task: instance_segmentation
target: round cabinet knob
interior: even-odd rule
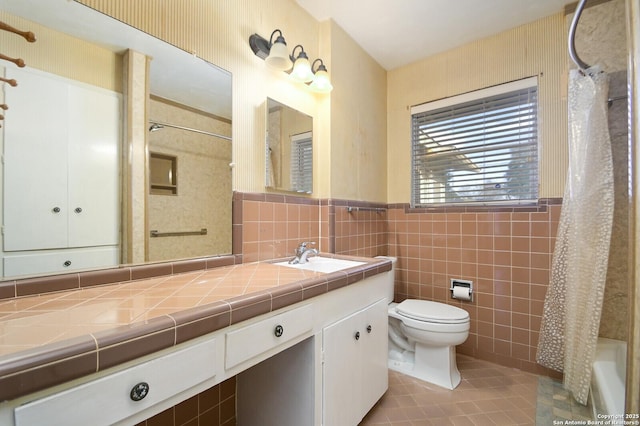
[[[368,325],[366,329],[367,331],[367,333],[371,333],[372,329],[372,326],[370,325]]]
[[[140,401],[143,399],[148,395],[149,391],[149,384],[145,382],[140,382],[133,387],[130,392],[130,398],[134,401]]]
[[[75,213],[80,213],[82,212],[82,208],[78,207],[77,207],[74,209]]]
[[[274,330],[274,334],[276,337],[280,337],[283,335],[284,331],[283,326],[279,325],[277,325]]]
[[[360,336],[360,332],[358,331],[357,331],[354,336],[355,340],[359,340]]]
[[[51,210],[55,213],[59,213],[61,211],[60,207],[56,207],[58,206],[55,207]]]
[[[68,267],[71,266],[72,262],[69,260],[68,260],[64,262],[63,265],[64,267]]]

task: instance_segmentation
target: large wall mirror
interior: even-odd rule
[[[14,33],[0,32],[0,54],[25,59],[26,67],[0,60],[0,76],[18,81],[15,87],[3,83],[1,104],[7,105],[0,135],[4,160],[2,166],[2,277],[42,275],[115,266],[122,263],[139,263],[228,254],[232,251],[231,203],[232,199],[231,152],[232,94],[230,73],[187,52],[72,0],[0,0],[0,20],[21,30],[35,32],[38,41],[30,43]],[[132,165],[130,153],[133,145],[143,146],[144,155]],[[131,67],[131,52],[142,59],[142,68]],[[129,175],[133,169],[142,170],[142,184]],[[137,226],[143,238],[131,238],[131,228]],[[142,226],[133,223],[131,209],[135,209],[134,216]],[[133,251],[144,254],[131,258]]]
[[[275,100],[268,98],[267,105],[266,164],[265,187],[277,190],[311,194],[313,187],[313,139],[312,135],[313,123],[312,117]]]

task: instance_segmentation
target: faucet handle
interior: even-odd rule
[[[306,249],[308,245],[314,245],[317,243],[315,242],[301,242],[298,247],[298,250],[302,249]]]
[[[299,256],[307,250],[307,246],[310,245],[314,245],[317,243],[313,242],[301,242],[295,250],[296,255]]]

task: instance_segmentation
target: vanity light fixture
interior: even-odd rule
[[[311,89],[314,91],[322,93],[328,93],[333,89],[328,72],[326,67],[321,59],[316,59],[312,65],[312,70],[314,74],[314,78],[310,85]],[[320,62],[319,66],[314,70],[315,65],[318,61]]]
[[[290,57],[286,48],[286,42],[280,30],[276,29],[272,33],[269,41],[257,34],[251,35],[249,39],[250,46],[255,55],[265,60],[266,63],[272,67],[289,73],[294,80],[307,84],[313,91],[321,93],[328,93],[333,89],[328,72],[326,67],[321,59],[316,59],[310,66],[308,57],[302,45],[296,45],[293,50]],[[296,51],[299,47],[300,50],[296,58]],[[278,34],[277,38],[273,41],[275,34]],[[315,70],[316,63],[320,63]]]
[[[308,57],[302,45],[298,45],[293,48],[292,55],[295,59],[291,75],[294,80],[304,83],[308,83],[312,82],[314,78],[314,74],[311,67]],[[300,52],[296,58],[295,53],[298,47],[300,48]]]
[[[290,70],[293,64],[288,52],[286,42],[282,34],[281,30],[277,29],[272,32],[269,42],[257,34],[254,34],[250,37],[249,42],[254,54],[264,59],[267,64],[276,69],[284,71]],[[273,39],[277,32],[278,35],[274,42]]]

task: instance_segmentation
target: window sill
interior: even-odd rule
[[[506,212],[510,213],[517,212],[546,212],[549,205],[558,205],[562,204],[562,198],[542,198],[535,202],[528,204],[510,204],[506,203],[502,204],[484,205],[479,204],[477,205],[470,204],[462,205],[447,205],[428,207],[411,207],[410,204],[390,205],[389,208],[400,208],[404,207],[405,213],[477,213],[488,212],[492,213],[499,212]]]

